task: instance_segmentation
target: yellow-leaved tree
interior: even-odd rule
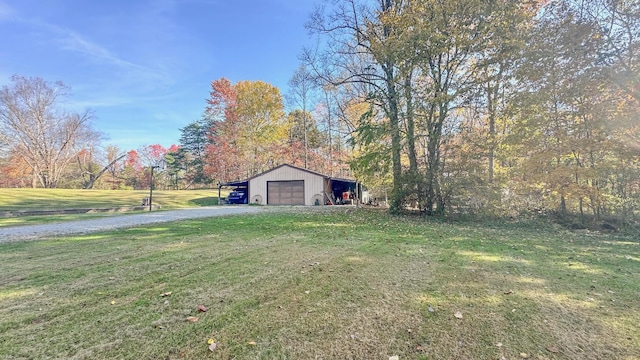
[[[211,144],[207,145],[205,172],[215,180],[222,182],[247,178],[257,174],[283,162],[279,155],[283,146],[286,146],[288,137],[288,123],[285,118],[283,100],[278,88],[262,81],[241,81],[234,84],[223,78],[212,82],[212,88],[206,113],[211,122],[211,129],[208,131]]]
[[[286,144],[288,137],[288,129],[284,111],[283,100],[278,88],[270,84],[260,81],[240,81],[235,86],[237,93],[237,106],[236,113],[240,125],[237,132],[238,139],[237,144],[245,157],[248,175],[254,175],[278,164],[278,159],[273,156],[277,149]]]

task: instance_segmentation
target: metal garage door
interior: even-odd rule
[[[304,180],[297,180],[295,181],[271,181],[267,182],[267,204],[272,205],[305,205],[304,196]]]

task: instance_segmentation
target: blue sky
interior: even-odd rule
[[[72,110],[94,109],[95,113],[94,128],[106,134],[108,138],[104,143],[117,145],[123,150],[136,149],[144,145],[159,144],[167,147],[179,142],[180,128],[199,118],[203,112],[212,80],[225,77],[234,82],[242,80],[262,80],[279,87],[283,95],[287,92],[286,83],[299,64],[298,56],[304,46],[312,43],[304,26],[317,0],[67,0],[0,0],[0,84],[7,84],[11,75],[38,76],[50,81],[60,80],[72,88],[73,93],[65,107]]]

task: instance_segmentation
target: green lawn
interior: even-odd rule
[[[26,211],[72,209],[109,209],[128,208],[141,205],[142,199],[149,196],[149,191],[115,190],[84,190],[62,189],[10,189],[2,188],[0,192],[0,214],[5,212]],[[218,190],[187,190],[175,191],[157,190],[153,192],[153,203],[160,206],[161,210],[191,207],[218,205]],[[84,214],[43,215],[12,217],[0,217],[0,227],[5,226],[25,225],[52,222],[57,222],[112,215],[103,213]]]
[[[64,189],[12,189],[2,188],[0,192],[0,211],[40,210],[59,209],[92,208],[108,208],[136,206],[141,204],[142,199],[149,196],[149,190],[86,190]],[[157,190],[153,192],[153,198],[154,204],[158,204],[164,208],[176,208],[209,205],[216,205],[218,192],[214,190],[187,190],[175,191]]]
[[[640,359],[640,245],[636,239],[587,232],[574,233],[549,226],[519,226],[515,224],[449,224],[387,215],[379,212],[337,209],[326,211],[298,208],[296,213],[270,211],[255,215],[172,223],[96,234],[0,245],[0,358],[149,359],[385,359],[397,355],[401,359]],[[209,338],[218,346],[212,353],[208,348]],[[209,309],[198,313],[199,304]]]

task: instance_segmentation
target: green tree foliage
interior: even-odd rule
[[[195,121],[180,129],[181,133],[179,150],[171,153],[171,164],[177,181],[178,174],[182,173],[188,189],[194,184],[203,184],[210,183],[211,179],[204,171],[206,151],[206,147],[211,144],[211,140],[209,132],[211,128],[211,122],[205,118]]]
[[[317,150],[325,145],[326,136],[319,130],[315,119],[312,114],[308,113],[305,114],[302,110],[294,110],[288,114],[289,140],[300,142],[304,144],[306,139],[306,143],[309,149],[313,150]]]

